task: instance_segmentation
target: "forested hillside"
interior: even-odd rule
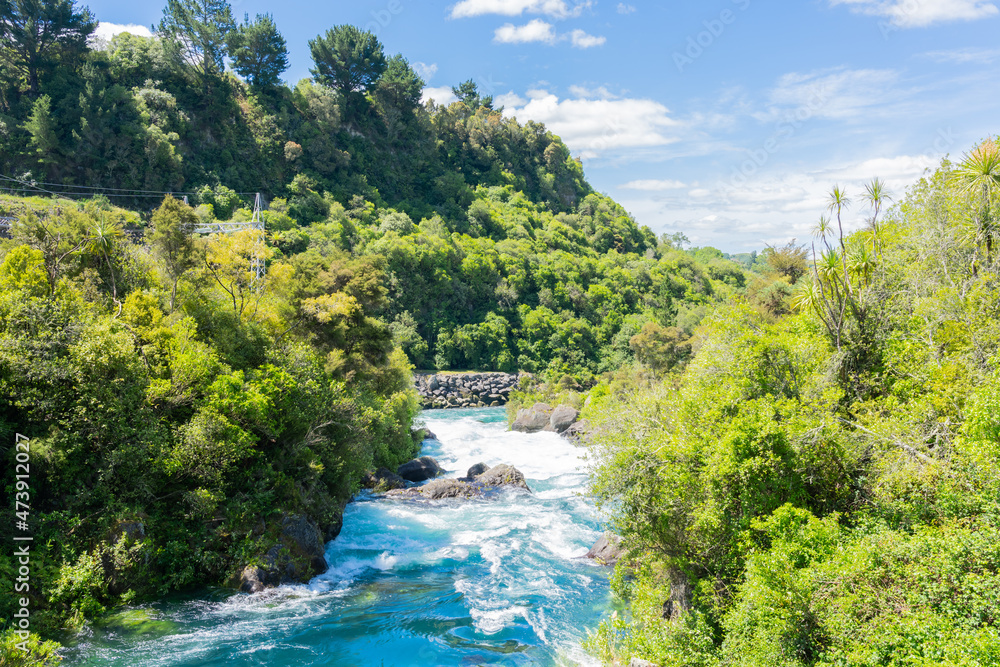
[[[596,464],[593,487],[623,538],[626,555],[618,567],[618,592],[629,604],[593,637],[590,648],[610,662],[636,657],[664,665],[834,666],[993,665],[1000,663],[1000,354],[1000,288],[997,240],[1000,147],[987,139],[956,163],[946,160],[891,208],[883,184],[874,180],[863,193],[833,189],[828,213],[818,223],[809,251],[811,268],[802,278],[792,302],[796,312],[770,322],[738,300],[719,309],[694,336],[695,357],[686,368],[646,384],[630,379],[598,387],[592,394]],[[849,209],[870,214],[869,228],[843,238],[838,224]]]
[[[289,88],[279,80],[287,65],[286,43],[269,15],[237,23],[227,2],[170,2],[154,39],[121,33],[106,44],[93,39],[95,17],[67,0],[46,0],[35,24],[51,35],[41,42],[23,26],[36,5],[17,2],[2,7],[3,59],[0,76],[0,188],[15,194],[99,195],[140,213],[142,228],[165,192],[184,193],[202,221],[246,219],[253,192],[264,194],[269,242],[276,261],[293,258],[300,273],[333,257],[368,258],[385,273],[388,301],[377,313],[418,368],[551,371],[587,378],[632,359],[629,341],[648,322],[691,330],[704,306],[745,286],[744,272],[717,253],[696,262],[642,228],[616,203],[592,190],[566,146],[540,124],[509,119],[470,81],[454,87],[460,101],[447,107],[420,103],[423,83],[402,55],[388,56],[375,36],[350,26],[337,26],[310,41],[314,76]]]

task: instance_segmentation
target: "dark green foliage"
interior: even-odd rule
[[[252,23],[247,16],[239,26],[229,34],[227,41],[229,52],[233,60],[233,69],[254,86],[265,87],[278,85],[281,74],[289,68],[286,42],[278,30],[270,14],[258,15]]]
[[[481,107],[492,110],[493,108],[493,96],[482,96],[479,94],[478,87],[474,80],[470,79],[462,83],[456,87],[451,87],[455,96],[472,111],[476,111]]]
[[[222,72],[226,53],[226,38],[236,26],[229,3],[225,0],[168,0],[158,30],[161,36],[168,40],[182,61],[188,63],[196,63],[202,75],[214,75]]]
[[[0,5],[0,41],[3,45],[0,51],[7,62],[9,75],[16,77],[15,82],[25,84],[33,97],[39,94],[42,75],[51,73],[57,67],[73,68],[75,61],[87,51],[87,40],[97,27],[97,22],[87,9],[77,10],[75,0],[4,0]]]
[[[310,71],[319,83],[336,88],[345,99],[353,93],[366,93],[372,89],[386,70],[388,65],[381,44],[374,34],[351,25],[339,25],[308,42],[315,65]]]

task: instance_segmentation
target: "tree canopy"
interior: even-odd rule
[[[233,69],[254,86],[274,86],[280,81],[280,77],[289,67],[286,43],[269,13],[257,16],[252,23],[248,17],[228,35],[227,44],[233,63]]]

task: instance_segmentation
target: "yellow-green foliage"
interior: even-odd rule
[[[15,431],[30,437],[34,544],[31,590],[32,627],[45,637],[99,615],[117,605],[191,586],[223,583],[276,542],[277,529],[259,530],[286,514],[305,514],[323,530],[336,525],[343,507],[368,469],[396,466],[416,453],[410,425],[419,407],[405,355],[393,346],[391,331],[371,315],[385,297],[379,265],[316,255],[298,277],[292,263],[271,262],[264,286],[244,286],[246,251],[217,238],[198,241],[190,251],[217,265],[181,261],[170,271],[162,270],[163,255],[115,234],[94,242],[102,212],[85,208],[19,220],[0,267],[0,430],[11,440]],[[0,558],[0,582],[10,591],[14,559],[9,544]],[[14,600],[0,595],[0,616],[10,620]],[[186,215],[191,211],[175,200],[167,205]],[[13,487],[13,464],[4,468]],[[39,657],[49,648],[36,646]]]
[[[639,657],[665,665],[830,666],[995,665],[1000,657],[1000,468],[1000,284],[996,257],[988,250],[980,193],[963,190],[960,171],[946,161],[936,173],[917,184],[881,226],[846,239],[847,248],[872,247],[864,279],[852,282],[857,310],[849,309],[838,331],[820,320],[825,312],[806,294],[792,302],[801,312],[775,321],[753,304],[720,309],[694,337],[695,357],[680,376],[652,389],[607,393],[590,412],[596,422],[594,490],[624,541],[626,556],[618,566],[619,592],[630,603],[625,613],[608,619],[591,640],[591,648],[608,663]],[[691,607],[669,620],[661,612],[666,601]]]

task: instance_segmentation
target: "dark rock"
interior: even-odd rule
[[[472,479],[488,471],[490,468],[487,464],[483,463],[479,463],[469,468],[466,477]]]
[[[615,565],[621,556],[621,538],[609,533],[601,537],[590,550],[586,555],[586,557],[594,560],[601,564],[610,566]]]
[[[276,545],[260,558],[260,562],[256,565],[246,566],[240,576],[239,589],[246,593],[257,593],[269,588],[278,587],[282,582],[282,575],[279,563],[282,558],[282,545]]]
[[[437,376],[431,376],[429,381],[427,384],[428,388],[432,391],[436,391],[436,390],[440,389],[440,383]]]
[[[302,583],[327,570],[323,537],[316,525],[307,517],[299,515],[293,515],[282,518],[280,534],[280,542],[271,547],[255,564],[245,567],[239,577],[238,586],[242,592],[255,593],[287,583]]]
[[[325,556],[325,548],[321,533],[316,525],[305,516],[294,515],[285,517],[282,521],[282,542],[288,545],[293,555],[300,554],[309,559],[309,564],[312,572],[304,574],[305,579],[327,571],[328,566]],[[303,576],[293,576],[297,581]]]
[[[579,416],[579,411],[567,405],[559,405],[551,414],[549,425],[549,429],[561,434],[567,430],[572,424],[576,422]]]
[[[424,440],[438,440],[438,436],[428,429],[424,428],[423,430],[424,434]]]
[[[530,491],[523,474],[515,468],[506,464],[502,464],[489,469],[475,478],[476,483],[489,487],[511,486]]]
[[[425,456],[418,459],[415,459],[401,465],[397,470],[397,474],[406,481],[415,482],[420,482],[435,478],[441,474],[442,470],[438,464],[432,457]]]
[[[332,522],[324,528],[323,532],[325,541],[328,542],[337,538],[341,532],[343,527],[343,507]]]
[[[569,439],[576,440],[585,440],[590,430],[590,424],[588,420],[581,420],[570,425],[561,435]]]
[[[385,468],[380,468],[376,472],[366,474],[362,481],[362,487],[380,493],[393,489],[406,488],[406,480]]]
[[[519,410],[516,418],[511,428],[515,431],[531,433],[541,431],[546,428],[549,424],[552,408],[544,403],[537,403],[531,408]]]

